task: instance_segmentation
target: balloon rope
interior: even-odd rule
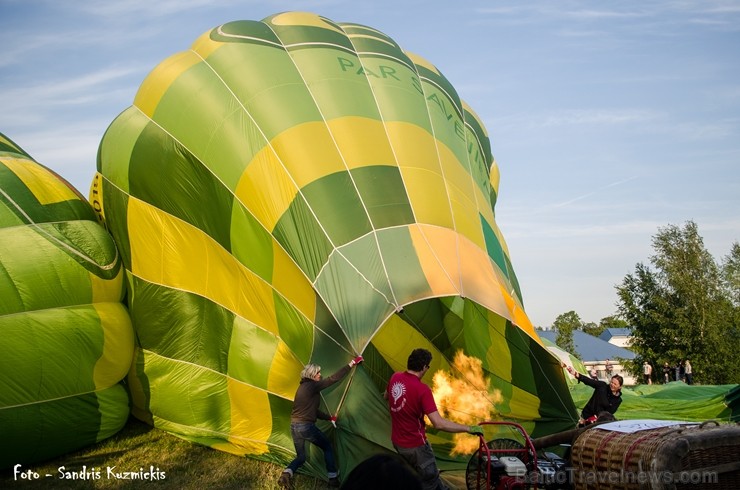
[[[335,411],[334,415],[337,416],[345,400],[355,374],[355,369],[357,365],[351,369],[351,371],[349,379]]]

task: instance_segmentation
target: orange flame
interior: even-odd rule
[[[482,362],[479,358],[466,356],[460,349],[455,355],[452,373],[437,371],[433,377],[433,393],[440,415],[450,420],[467,425],[476,424],[482,421],[495,419],[499,418],[495,405],[501,402],[503,398],[500,391],[490,387],[490,379],[483,375]],[[471,454],[479,448],[479,437],[461,433],[454,435],[453,440],[455,444],[450,454]]]

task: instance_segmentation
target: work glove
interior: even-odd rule
[[[471,425],[469,428],[468,433],[472,435],[484,436],[483,428],[481,426],[477,425]]]
[[[361,356],[356,356],[351,362],[350,360],[349,366],[352,367],[364,361],[363,357]]]
[[[337,423],[337,417],[335,415],[331,415],[333,416],[330,416],[330,421],[334,427],[335,429],[337,426],[336,421]]]

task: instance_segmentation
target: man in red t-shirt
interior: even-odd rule
[[[481,426],[469,426],[456,423],[443,418],[439,413],[430,388],[420,380],[429,369],[432,356],[428,350],[420,348],[412,351],[407,360],[407,371],[393,374],[384,395],[388,399],[391,418],[391,440],[397,452],[416,470],[420,477],[425,490],[445,489],[449,488],[441,481],[432,449],[426,437],[424,415],[426,415],[436,429],[453,433],[466,432],[482,436],[483,432]]]

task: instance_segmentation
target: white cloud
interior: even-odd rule
[[[629,182],[636,179],[638,177],[632,177],[625,179],[606,185],[597,188],[580,196],[575,197],[560,203],[555,204],[551,206],[555,208],[568,206],[578,201],[597,195],[604,190],[613,187]]]
[[[96,169],[96,158],[98,146],[109,121],[90,120],[79,123],[71,123],[63,126],[24,131],[8,136],[20,146],[36,161],[52,169],[68,181],[81,192],[86,195]]]
[[[45,49],[46,47],[55,45],[59,40],[53,36],[38,36],[26,37],[24,43],[13,42],[9,42],[10,38],[18,35],[16,34],[13,36],[7,35],[3,35],[0,39],[4,47],[0,52],[0,68],[22,63],[29,58],[28,54],[38,50]]]
[[[579,9],[577,10],[567,10],[563,12],[564,16],[577,19],[588,20],[599,20],[606,19],[610,20],[615,19],[631,19],[648,17],[650,15],[648,12],[640,11],[629,11],[623,12],[612,10],[601,10]]]
[[[645,109],[595,109],[569,109],[556,112],[519,114],[494,118],[496,119],[492,126],[499,129],[508,127],[521,129],[525,128],[529,129],[536,128],[560,126],[586,125],[590,126],[597,125],[634,124],[640,122],[655,121],[664,117],[657,112]]]
[[[530,2],[523,4],[488,7],[476,9],[478,15],[475,22],[482,23],[499,22],[511,24],[579,22],[570,28],[559,32],[566,36],[590,36],[597,31],[578,31],[577,27],[609,23],[607,31],[617,32],[621,31],[650,35],[676,35],[686,24],[699,25],[726,30],[739,30],[740,26],[737,21],[736,14],[740,14],[740,5],[735,0],[675,1],[671,0],[654,2],[619,2],[610,4],[611,8],[592,8],[593,2],[575,1],[566,2]]]
[[[65,106],[77,106],[90,105],[101,101],[114,99],[118,97],[132,100],[136,87],[134,83],[124,88],[116,88],[115,82],[121,82],[131,75],[141,71],[141,67],[112,67],[74,77],[51,79],[45,79],[40,83],[30,83],[25,86],[0,89],[0,107],[4,108],[0,116],[0,121],[13,121],[14,125],[24,124],[33,124],[46,118],[50,112]],[[7,122],[2,122],[3,127],[10,124]]]
[[[108,91],[110,82],[122,79],[130,75],[142,71],[137,67],[111,67],[94,72],[86,73],[75,77],[44,80],[44,83],[17,89],[18,92],[22,91],[25,98],[37,100],[53,101],[64,104],[70,98],[90,97],[92,91],[101,90]],[[11,90],[9,98],[16,96]]]
[[[99,17],[117,19],[123,16],[135,16],[139,15],[160,16],[165,16],[185,11],[212,6],[213,2],[210,0],[160,0],[156,1],[146,0],[138,0],[114,1],[100,0],[98,1],[92,1],[82,2],[76,6],[81,11]],[[223,0],[219,3],[223,6],[232,4],[236,2]]]
[[[558,31],[558,34],[564,37],[579,38],[595,38],[593,39],[601,38],[605,36],[605,32],[601,30],[588,30],[562,29]]]
[[[655,232],[658,226],[664,226],[668,223],[655,220],[631,220],[616,222],[596,224],[588,222],[567,224],[559,221],[555,222],[547,220],[536,220],[518,221],[506,219],[500,219],[499,224],[507,239],[522,238],[534,239],[546,237],[550,240],[560,238],[581,237],[594,237],[636,235],[645,236],[646,233],[651,234]]]
[[[233,8],[243,9],[245,13],[245,19],[254,19],[249,15],[249,5],[258,7],[263,11],[269,4],[271,9],[275,13],[288,10],[319,11],[330,6],[346,3],[340,0],[304,0],[298,9],[296,3],[284,0],[221,0],[217,3],[210,0],[129,0],[123,1],[89,0],[76,5],[78,9],[84,12],[101,18],[116,19],[122,17],[135,17],[143,15],[161,17],[165,17],[200,9],[217,10],[223,10]]]
[[[607,124],[607,125],[618,124],[629,124],[653,120],[659,117],[657,113],[647,110],[635,109],[613,110],[601,110],[597,109],[577,110],[574,109],[548,115],[541,120],[541,124],[545,126],[580,125]]]

